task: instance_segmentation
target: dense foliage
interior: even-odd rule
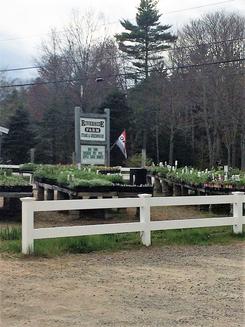
[[[30,124],[29,113],[24,109],[20,107],[16,110],[15,114],[11,118],[9,124],[9,133],[4,136],[4,156],[16,164],[27,162],[30,158],[30,150],[34,145],[35,142],[34,137],[34,133],[32,129]]]

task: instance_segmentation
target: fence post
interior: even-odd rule
[[[243,198],[245,193],[243,192],[232,192],[233,196],[234,194],[233,211],[233,218],[234,218],[236,222],[233,226],[233,232],[236,234],[242,233],[243,229],[242,216],[243,218],[243,203],[244,199]]]
[[[32,205],[33,201],[35,201],[35,198],[31,198],[26,197],[28,198],[21,198],[22,204],[22,253],[25,254],[29,254],[33,252],[34,248],[33,230],[34,228],[34,213]]]
[[[150,220],[150,205],[149,198],[153,195],[149,194],[141,194],[137,195],[142,199],[142,204],[140,207],[140,222],[144,224],[144,230],[145,231],[141,232],[141,238],[142,244],[146,246],[150,246],[151,244],[151,239]]]

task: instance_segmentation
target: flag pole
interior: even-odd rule
[[[114,144],[110,147],[110,151],[113,149],[116,144],[116,142],[114,142]]]

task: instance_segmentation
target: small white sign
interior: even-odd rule
[[[80,140],[85,141],[94,141],[98,142],[100,141],[102,142],[106,140],[105,129],[105,119],[87,118],[80,118]]]
[[[10,130],[1,126],[0,127],[0,132],[7,134],[8,134],[9,131]]]
[[[82,145],[81,148],[81,164],[96,165],[105,165],[105,146],[87,145]]]

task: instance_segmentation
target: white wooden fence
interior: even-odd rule
[[[162,230],[190,228],[224,226],[233,226],[233,232],[237,234],[242,232],[242,225],[245,224],[245,216],[243,216],[243,203],[245,203],[245,194],[242,192],[235,192],[231,195],[199,196],[163,197],[152,197],[148,194],[142,194],[137,198],[96,199],[80,200],[35,201],[35,198],[22,198],[22,253],[32,253],[34,250],[34,240],[38,239],[64,237],[105,234],[132,232],[140,232],[142,243],[148,247],[151,243],[151,231]],[[34,229],[34,212],[47,211],[94,209],[121,208],[131,208],[134,207],[140,207],[140,222],[107,224],[61,227],[44,228]],[[210,204],[233,204],[233,217],[226,217],[178,220],[158,221],[151,221],[150,216],[150,208],[156,206],[172,206],[195,205],[207,205]]]

